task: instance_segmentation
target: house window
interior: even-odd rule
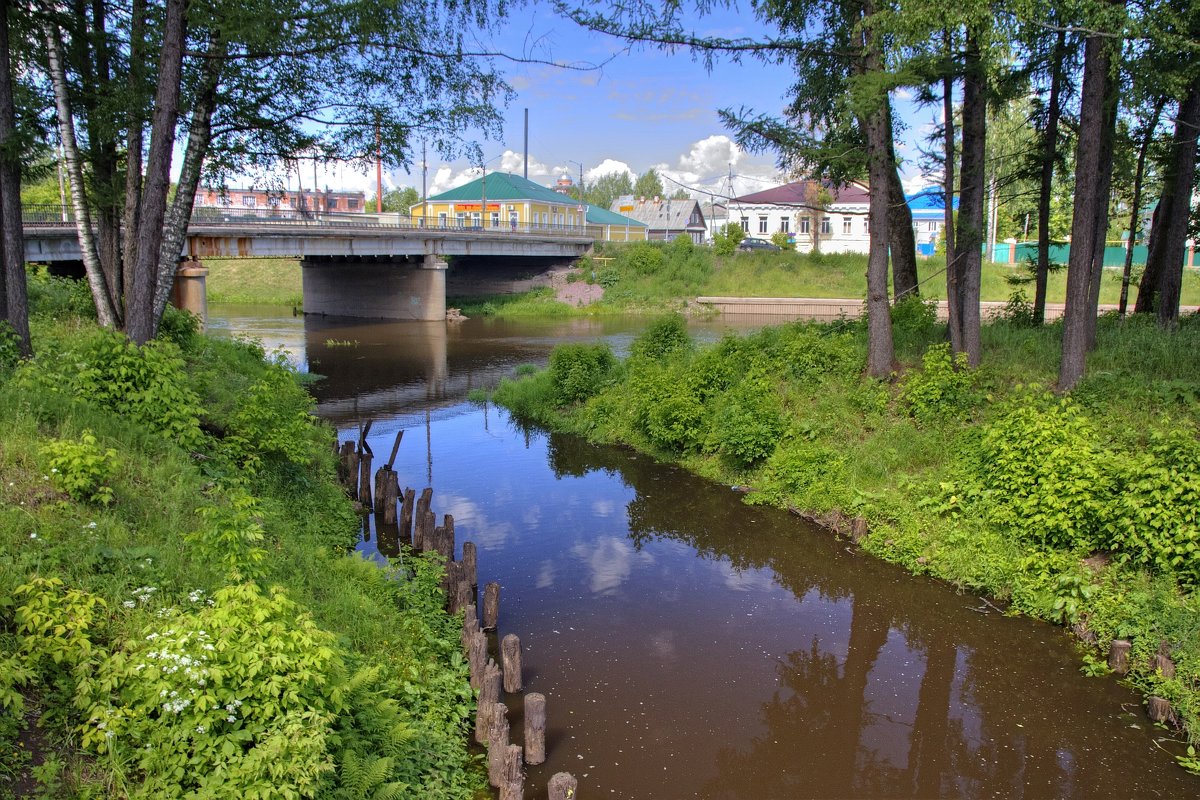
[[[293,197],[288,197],[288,206],[294,209],[297,205],[297,200]]]
[[[743,215],[740,219],[741,225],[743,232],[749,233],[749,218]]]
[[[843,234],[847,235],[852,234],[853,222],[852,218],[848,217],[843,217]]]
[[[352,211],[357,210],[358,206],[358,201],[355,199],[347,199],[347,206],[348,210]]]
[[[267,200],[268,205],[272,208],[278,208],[280,204],[280,197],[270,196]]]
[[[826,216],[822,218],[821,222],[820,231],[821,234],[831,234],[832,228],[831,217]]]
[[[766,234],[768,231],[768,216],[758,216],[758,232],[761,234]]]
[[[336,198],[327,198],[326,209],[329,211],[337,209],[338,205],[338,202]]]
[[[495,228],[499,227],[500,216],[499,212],[491,212],[491,223],[490,221],[491,227]]]
[[[244,195],[242,198],[242,203],[244,207],[249,208],[256,208],[256,197],[252,195]]]
[[[217,201],[218,204],[223,207],[230,207],[232,204],[232,199],[228,196],[220,196]]]
[[[456,217],[457,226],[461,228],[465,226],[466,218],[465,212],[457,212]]]
[[[446,227],[447,221],[447,212],[439,212],[438,217],[438,221],[439,227]]]
[[[806,235],[810,233],[810,219],[807,217],[803,217],[799,219],[799,233]]]
[[[473,227],[481,227],[482,223],[481,218],[481,212],[474,212],[472,215],[472,223]]]
[[[785,233],[789,233],[790,224],[790,220],[788,216],[784,216],[780,218],[780,222],[779,231]]]
[[[927,221],[927,231],[936,231],[938,228],[938,223],[935,221]]]
[[[870,229],[869,221],[869,217],[864,217],[863,222],[863,233],[869,235]]]

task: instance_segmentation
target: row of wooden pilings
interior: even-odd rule
[[[488,782],[499,791],[500,800],[524,800],[524,767],[544,763],[546,755],[546,697],[539,693],[523,694],[523,746],[512,742],[505,695],[513,700],[523,692],[520,639],[515,633],[505,635],[498,646],[500,665],[490,656],[487,632],[498,630],[500,603],[500,584],[492,581],[484,585],[481,620],[477,608],[477,550],[472,541],[462,543],[462,560],[455,560],[456,545],[453,515],[445,514],[439,527],[432,509],[432,488],[426,487],[418,498],[411,487],[400,492],[397,473],[392,469],[404,431],[398,432],[388,462],[371,476],[373,454],[366,441],[371,425],[369,421],[360,432],[358,442],[344,441],[339,450],[339,474],[347,490],[366,511],[374,511],[377,525],[397,526],[399,541],[411,545],[414,552],[436,551],[445,559],[443,585],[448,613],[464,615],[461,643],[469,665],[471,686],[477,697],[474,740],[487,748]],[[548,783],[548,800],[570,800],[576,797],[577,781],[570,773],[556,773]]]

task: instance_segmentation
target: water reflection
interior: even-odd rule
[[[528,797],[540,797],[549,776],[564,769],[577,774],[588,795],[623,798],[1002,797],[1197,796],[1200,781],[1176,768],[1143,721],[1122,716],[1122,703],[1138,709],[1138,698],[1112,681],[1081,678],[1077,658],[1062,631],[1026,620],[997,618],[969,597],[867,558],[785,512],[744,505],[736,493],[619,448],[606,448],[511,423],[502,410],[462,403],[463,387],[498,378],[522,362],[542,362],[559,336],[632,337],[614,327],[495,326],[474,321],[423,342],[405,338],[414,328],[328,325],[304,322],[304,345],[313,369],[330,377],[317,385],[321,412],[347,429],[371,416],[373,450],[387,452],[397,428],[408,428],[396,465],[402,486],[433,486],[435,512],[454,514],[459,541],[473,539],[480,549],[480,580],[503,584],[501,631],[521,634],[530,689],[550,697],[550,758],[529,771]],[[399,544],[395,530],[377,524],[360,549],[390,554]],[[326,340],[358,341],[356,348]]]

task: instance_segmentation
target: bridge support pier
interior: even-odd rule
[[[445,290],[447,265],[440,255],[421,256],[341,257],[306,257],[301,261],[304,311],[308,314],[359,318],[432,321],[445,319],[446,307]]]
[[[206,328],[208,319],[207,312],[206,281],[208,271],[198,260],[184,260],[177,268],[170,300],[175,307],[195,314],[201,320],[201,329]]]

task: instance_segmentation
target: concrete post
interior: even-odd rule
[[[171,302],[175,307],[193,313],[200,319],[202,330],[207,326],[206,277],[209,271],[198,261],[189,260],[181,262],[177,269],[172,291]]]
[[[423,315],[419,318],[427,321],[444,320],[446,315],[446,274],[449,264],[438,254],[426,254],[418,273],[421,282],[424,286],[423,292],[425,299]]]

